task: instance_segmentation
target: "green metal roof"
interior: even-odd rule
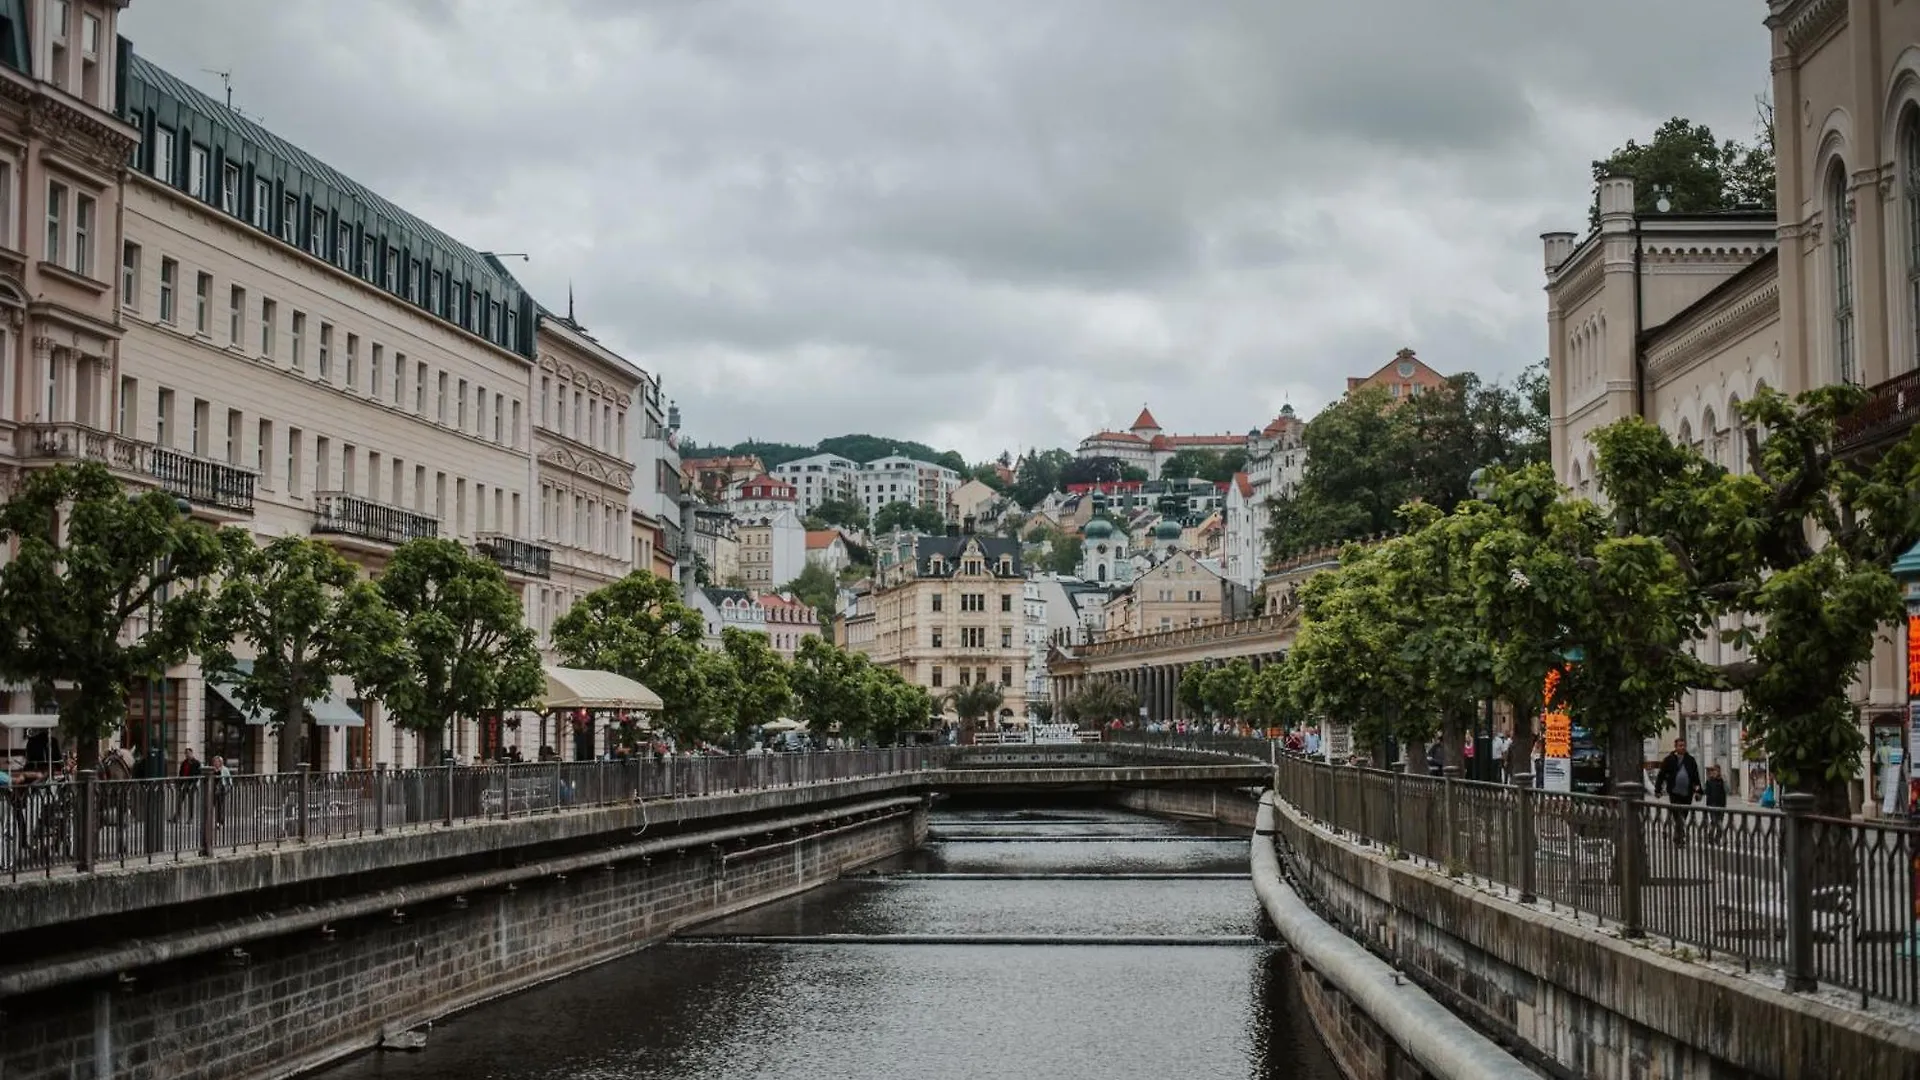
[[[225,163],[242,166],[244,190],[234,219],[251,225],[253,218],[247,211],[255,178],[272,182],[275,204],[269,211],[266,231],[278,240],[282,234],[274,230],[285,194],[299,197],[302,219],[295,226],[295,237],[305,237],[315,208],[327,212],[329,232],[321,246],[333,252],[340,225],[350,226],[357,245],[364,236],[378,237],[377,256],[383,267],[388,247],[400,251],[401,269],[393,278],[404,302],[405,266],[414,259],[421,263],[417,308],[460,325],[429,305],[427,277],[439,271],[449,295],[456,284],[467,293],[476,290],[514,316],[513,341],[493,341],[532,358],[536,309],[528,292],[498,262],[469,247],[126,47],[127,75],[122,84],[123,113],[142,133],[141,166],[150,174],[154,127],[163,125],[175,133],[174,186],[184,188],[189,144],[210,149],[205,201],[217,207]],[[476,332],[487,338],[484,307],[474,318]],[[348,258],[343,269],[358,276],[359,260]],[[373,284],[381,287],[385,275],[376,273]]]

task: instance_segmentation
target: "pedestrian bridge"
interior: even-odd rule
[[[210,908],[260,909],[406,887],[421,880],[507,868],[559,854],[582,854],[632,841],[721,828],[745,841],[791,833],[798,818],[819,829],[849,825],[881,800],[919,799],[959,793],[1082,792],[1137,789],[1266,787],[1272,768],[1241,756],[1164,746],[1080,743],[943,747],[640,760],[243,776],[216,783],[189,780],[81,781],[20,789],[0,829],[0,945],[33,930]]]

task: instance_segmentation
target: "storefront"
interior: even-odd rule
[[[337,690],[330,690],[325,696],[305,702],[306,721],[303,728],[298,757],[314,771],[329,771],[346,767],[347,739],[335,739],[335,731],[363,729],[366,721],[346,697]],[[250,710],[241,700],[234,686],[221,680],[207,679],[208,693],[219,698],[257,734],[263,729],[271,730],[274,711],[268,709]],[[277,767],[276,754],[269,748],[261,762],[261,769],[271,770]],[[251,660],[239,660],[236,665],[242,675],[251,673]],[[255,760],[250,749],[241,761],[251,762]],[[270,736],[264,746],[273,747],[274,739]]]
[[[606,753],[612,754],[621,740],[632,741],[636,733],[650,727],[643,714],[657,714],[664,705],[658,695],[639,682],[611,672],[559,667],[546,667],[547,688],[541,706],[543,714],[555,720],[555,739],[571,743],[571,752],[562,754],[574,760],[591,760],[596,756],[597,732],[605,732]]]

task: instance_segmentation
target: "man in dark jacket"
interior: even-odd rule
[[[1695,758],[1688,753],[1685,738],[1674,740],[1673,750],[1663,761],[1656,775],[1655,796],[1666,795],[1671,805],[1674,842],[1678,847],[1686,844],[1686,808],[1701,791],[1704,776]]]

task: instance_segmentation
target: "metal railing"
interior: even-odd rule
[[[474,544],[476,551],[506,571],[543,579],[551,577],[552,550],[546,546],[501,534],[479,534]]]
[[[1674,949],[1782,974],[1789,990],[1808,990],[1822,982],[1873,998],[1920,1006],[1920,828],[1816,816],[1811,795],[1785,795],[1781,811],[1679,805],[1647,799],[1640,784],[1621,785],[1620,795],[1600,797],[1331,764],[1283,752],[1276,755],[1275,788],[1279,797],[1332,831],[1400,858],[1416,858],[1451,876],[1471,876],[1503,894],[1611,924],[1623,937],[1666,939]]]
[[[256,475],[250,470],[71,422],[24,424],[23,454],[31,458],[96,462],[125,473],[151,478],[159,489],[194,503],[242,513],[253,512]]]
[[[1837,418],[1834,441],[1836,448],[1843,452],[1869,447],[1904,433],[1920,415],[1920,369],[1914,369],[1892,377],[1870,388],[1867,400],[1852,413]]]
[[[431,516],[340,491],[315,492],[314,533],[346,535],[396,545],[415,539],[438,537],[440,523]]]
[[[490,765],[277,773],[125,780],[97,779],[84,770],[77,779],[0,788],[0,872],[9,877],[182,860],[225,852],[409,831],[652,800],[683,799],[924,771],[945,765],[953,750],[943,747],[901,747],[881,749]]]

